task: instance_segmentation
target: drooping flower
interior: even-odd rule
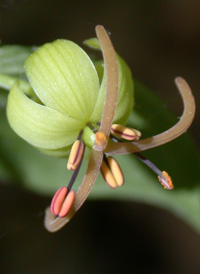
[[[133,103],[133,84],[131,74],[127,65],[115,52],[112,44],[103,26],[96,26],[97,39],[91,39],[84,42],[88,45],[103,52],[104,62],[93,62],[81,48],[69,40],[58,40],[44,45],[26,59],[25,67],[29,83],[17,80],[12,87],[8,99],[7,114],[10,125],[18,135],[43,152],[55,156],[68,157],[67,169],[75,171],[67,187],[61,187],[54,196],[50,208],[46,209],[45,225],[48,230],[52,232],[56,231],[69,221],[87,198],[100,170],[107,184],[113,188],[124,185],[123,174],[116,160],[108,155],[113,155],[133,153],[156,172],[161,183],[166,189],[172,189],[173,185],[170,177],[166,172],[162,172],[152,163],[142,156],[139,152],[168,142],[182,134],[190,125],[193,119],[195,111],[195,104],[190,88],[182,78],[176,78],[176,83],[184,102],[185,109],[180,121],[174,127],[163,133],[140,141],[141,134],[138,130],[128,128],[124,126],[132,109]],[[88,167],[84,178],[76,194],[72,189],[73,184],[79,171],[86,146],[91,150]]]

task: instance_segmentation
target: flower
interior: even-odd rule
[[[103,67],[100,62],[96,62],[97,70],[88,55],[77,45],[70,41],[61,39],[44,45],[28,57],[25,63],[25,69],[29,82],[29,89],[33,89],[32,93],[36,95],[34,98],[28,98],[20,84],[20,82],[16,82],[11,89],[8,99],[7,111],[7,115],[10,125],[17,134],[31,144],[41,150],[45,153],[57,156],[68,156],[72,145],[76,139],[81,129],[84,129],[88,123],[92,124],[96,122],[100,122],[105,99],[106,87],[106,74],[102,75]],[[129,69],[125,62],[118,56],[118,71],[120,71],[119,82],[119,91],[117,109],[115,113],[114,121],[121,123],[125,123],[133,107],[133,83],[131,74]],[[86,130],[83,135],[83,139],[86,133],[88,139],[89,130]]]
[[[131,74],[127,65],[115,52],[109,37],[102,26],[96,26],[97,39],[88,39],[85,43],[91,47],[102,50],[104,59],[104,69],[101,62],[92,62],[86,53],[78,46],[71,41],[60,40],[44,45],[26,59],[25,67],[29,83],[17,80],[12,87],[8,98],[7,113],[8,121],[15,132],[28,142],[45,153],[57,156],[69,158],[67,166],[69,170],[75,170],[67,187],[61,187],[54,196],[50,208],[46,208],[45,227],[52,232],[56,231],[68,222],[82,205],[89,194],[100,170],[107,184],[113,188],[124,185],[123,174],[116,160],[108,155],[115,155],[133,153],[142,161],[154,170],[164,188],[172,189],[173,185],[170,177],[165,171],[161,172],[156,166],[143,156],[139,152],[168,142],[182,134],[190,125],[194,117],[195,109],[195,103],[190,89],[186,82],[180,77],[176,78],[176,84],[182,96],[185,109],[180,121],[174,127],[163,133],[140,141],[141,133],[137,130],[124,127],[133,106],[133,84]],[[73,184],[80,168],[86,146],[91,151],[86,174],[76,194],[72,189]]]

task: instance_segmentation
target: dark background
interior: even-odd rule
[[[136,203],[99,201],[88,201],[73,220],[57,234],[49,234],[43,227],[43,209],[50,203],[50,198],[38,196],[20,189],[4,185],[0,192],[0,234],[0,273],[7,273],[133,273],[200,273],[200,237],[190,228],[170,214],[160,209]],[[200,56],[200,1],[196,0],[170,1],[134,1],[58,1],[54,0],[26,1],[7,1],[0,0],[0,38],[2,44],[15,44],[38,45],[59,38],[69,39],[80,44],[85,39],[95,36],[94,27],[98,24],[104,25],[111,33],[112,40],[116,49],[127,62],[131,68],[133,75],[155,91],[170,106],[177,116],[181,113],[182,107],[179,96],[175,88],[173,81],[176,76],[180,75],[184,77],[192,87],[198,105],[200,82],[199,76]],[[199,142],[199,107],[196,118],[191,128],[194,138]]]

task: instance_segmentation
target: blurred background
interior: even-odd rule
[[[0,196],[1,219],[0,224],[0,273],[137,273],[200,273],[200,236],[184,223],[165,211],[157,208],[137,203],[102,201],[88,201],[73,220],[57,234],[49,234],[43,227],[43,210],[50,203],[50,198],[32,194],[16,187],[1,185]],[[59,38],[69,39],[81,45],[83,40],[95,36],[94,27],[98,24],[103,24],[111,34],[113,44],[118,52],[127,62],[131,69],[134,76],[153,90],[169,105],[176,115],[180,116],[182,109],[182,105],[174,84],[174,78],[179,75],[183,76],[188,82],[193,90],[198,106],[200,96],[199,90],[200,86],[199,68],[200,62],[200,1],[196,0],[152,1],[137,0],[121,1],[70,1],[42,0],[38,1],[0,0],[0,34],[1,44],[11,44],[38,45]],[[195,120],[190,130],[198,143],[200,139],[199,122],[199,107],[197,112]]]

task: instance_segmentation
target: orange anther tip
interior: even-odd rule
[[[69,210],[70,210],[73,203],[75,199],[75,192],[72,190],[71,190],[66,197],[63,203],[60,211],[58,215],[61,218],[65,217],[69,212]]]
[[[95,136],[95,140],[97,144],[98,145],[102,147],[104,147],[107,141],[106,135],[102,132],[101,133],[100,131],[96,133]]]
[[[172,180],[168,173],[166,171],[162,171],[162,174],[159,176],[158,177],[159,180],[164,187],[165,189],[172,190],[174,187]]]
[[[64,187],[59,188],[55,194],[52,200],[51,205],[51,213],[54,215],[58,215],[58,213],[59,213],[63,202],[66,195],[68,191],[67,187],[63,186]]]

